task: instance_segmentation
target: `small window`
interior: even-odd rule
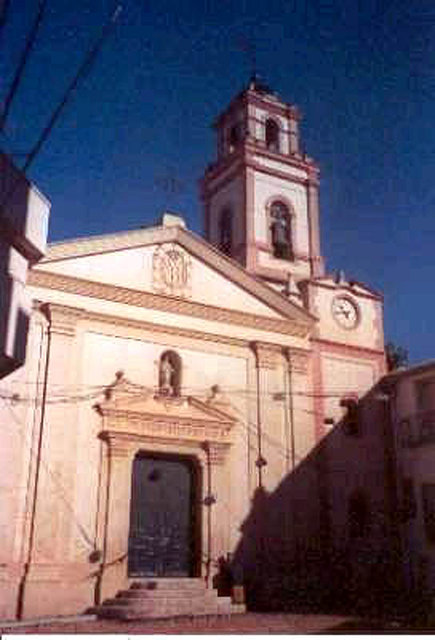
[[[232,251],[232,217],[230,209],[224,209],[221,213],[219,221],[219,247],[222,252],[229,256],[231,255]]]
[[[179,396],[181,389],[181,379],[182,365],[180,356],[175,351],[166,351],[161,355],[159,369],[159,392],[161,395],[172,396]]]
[[[349,436],[357,436],[361,435],[360,423],[359,416],[359,409],[357,400],[354,398],[343,398],[340,402],[340,406],[345,408],[346,412],[342,422],[343,428],[344,433]]]
[[[435,378],[427,378],[422,380],[418,380],[415,384],[416,389],[417,411],[427,411],[435,409]]]
[[[365,537],[369,531],[370,520],[368,503],[365,494],[360,490],[356,490],[350,495],[348,503],[348,519],[349,537],[353,539]]]
[[[422,484],[422,499],[424,519],[425,531],[427,540],[432,543],[435,543],[435,484]]]
[[[412,478],[408,477],[404,477],[402,480],[402,507],[401,511],[402,521],[406,522],[416,517],[417,508],[414,485]]]
[[[401,419],[399,426],[399,430],[400,442],[403,447],[412,447],[415,443],[414,431],[412,427],[412,423],[410,419]]]
[[[231,127],[229,131],[229,147],[231,153],[235,148],[236,148],[239,143],[241,139],[240,124],[236,124],[232,126]]]
[[[271,151],[275,152],[279,152],[279,126],[276,121],[272,119],[267,119],[265,126],[265,136],[266,148]]]
[[[293,259],[291,218],[288,207],[283,202],[277,201],[271,205],[270,212],[270,228],[273,251],[273,255],[278,258],[289,260]]]

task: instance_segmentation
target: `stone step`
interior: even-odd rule
[[[175,597],[179,594],[184,594],[194,598],[196,597],[200,597],[207,593],[213,592],[216,590],[208,589],[204,586],[200,588],[185,588],[176,590],[174,589],[136,589],[122,590],[117,592],[116,597],[137,599],[135,598],[144,598]]]
[[[181,616],[228,615],[235,613],[245,612],[245,607],[241,605],[233,605],[230,597],[220,597],[215,589],[209,589],[202,578],[194,578],[190,579],[164,579],[133,581],[128,590],[120,590],[115,597],[107,600],[93,610],[99,618],[115,618],[127,620],[176,617]]]
[[[108,605],[103,605],[98,613],[98,617],[125,619],[164,618],[181,616],[218,615],[228,615],[233,612],[231,602],[220,603],[220,602],[205,603],[192,607],[192,603],[188,601],[181,602],[163,603],[158,604],[150,602],[145,606],[123,606],[118,604]]]
[[[168,594],[160,594],[157,598],[156,596],[144,597],[132,597],[127,591],[123,596],[118,595],[114,598],[110,599],[104,601],[103,605],[119,604],[125,606],[133,606],[133,607],[145,605],[151,601],[157,603],[176,603],[182,601],[190,602],[192,606],[199,605],[204,602],[207,603],[231,601],[230,598],[219,597],[216,592],[211,591],[198,595],[192,596],[183,592]]]
[[[151,601],[160,602],[167,602],[183,600],[188,600],[193,603],[198,603],[204,600],[207,601],[215,601],[218,596],[212,593],[196,594],[194,595],[183,592],[168,594],[170,593],[155,595],[144,594],[140,596],[133,595],[125,591],[123,595],[117,594],[116,598],[110,599],[110,603],[118,602],[124,604],[134,606]]]
[[[147,598],[152,597],[170,597],[173,595],[180,593],[184,593],[189,595],[193,597],[200,596],[210,591],[204,587],[200,589],[191,589],[191,588],[175,590],[176,589],[159,589],[155,590],[149,589],[138,589],[124,590],[117,592],[116,596],[125,597],[139,598],[143,597]]]
[[[154,579],[150,579],[136,580],[131,583],[129,589],[155,591],[163,589],[178,590],[187,588],[196,589],[201,589],[206,588],[205,581],[201,578],[184,578],[180,579],[176,578],[158,578]]]

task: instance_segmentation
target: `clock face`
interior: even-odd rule
[[[353,329],[358,323],[360,316],[359,308],[355,302],[350,298],[346,296],[337,296],[333,299],[332,306],[332,313],[335,320],[341,327],[348,329]]]

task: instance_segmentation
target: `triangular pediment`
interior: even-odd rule
[[[290,320],[308,328],[316,321],[310,314],[250,274],[236,262],[228,258],[201,238],[179,226],[162,226],[124,233],[79,239],[55,244],[49,247],[46,257],[33,270],[34,276],[30,275],[30,281],[40,284],[43,274],[50,274],[51,278],[73,278],[78,282],[95,282],[120,288],[185,299],[194,303],[222,309],[226,309],[279,320]],[[179,262],[170,260],[173,255]]]
[[[219,407],[213,406],[213,400],[207,401],[190,396],[171,397],[156,393],[133,384],[120,374],[114,384],[106,390],[104,399],[94,407],[103,419],[103,426],[99,436],[104,440],[132,443],[134,447],[144,443],[153,446],[160,444],[178,447],[189,446],[205,450],[219,462],[223,462],[226,454],[233,441],[231,432],[237,421],[230,412],[222,409],[222,403],[218,397]]]
[[[126,417],[130,419],[151,420],[170,422],[211,424],[229,429],[233,426],[236,420],[230,413],[214,406],[212,401],[207,401],[191,396],[172,396],[156,393],[152,390],[148,390],[132,383],[126,377],[121,377],[107,389],[104,400],[97,404],[96,408],[102,416],[109,416]]]

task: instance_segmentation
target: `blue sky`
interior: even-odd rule
[[[435,137],[435,5],[432,0],[293,0],[233,0],[226,2],[120,0],[124,11],[88,77],[84,80],[28,173],[52,202],[50,240],[129,229],[154,222],[165,207],[181,212],[194,232],[203,231],[197,184],[205,165],[214,158],[213,119],[246,84],[251,66],[241,43],[247,39],[256,44],[258,71],[284,100],[298,105],[303,113],[302,143],[321,168],[321,213],[322,247],[330,272],[342,267],[349,278],[365,282],[384,293],[386,338],[408,348],[411,362],[435,357],[432,319],[435,315],[435,303],[432,287],[434,273]],[[50,1],[35,48],[11,112],[1,144],[20,165],[41,131],[114,5],[107,0]],[[0,97],[4,99],[37,4],[36,0],[12,1],[7,23],[0,35]],[[176,193],[168,193],[163,186],[166,176],[174,176],[179,186]]]

